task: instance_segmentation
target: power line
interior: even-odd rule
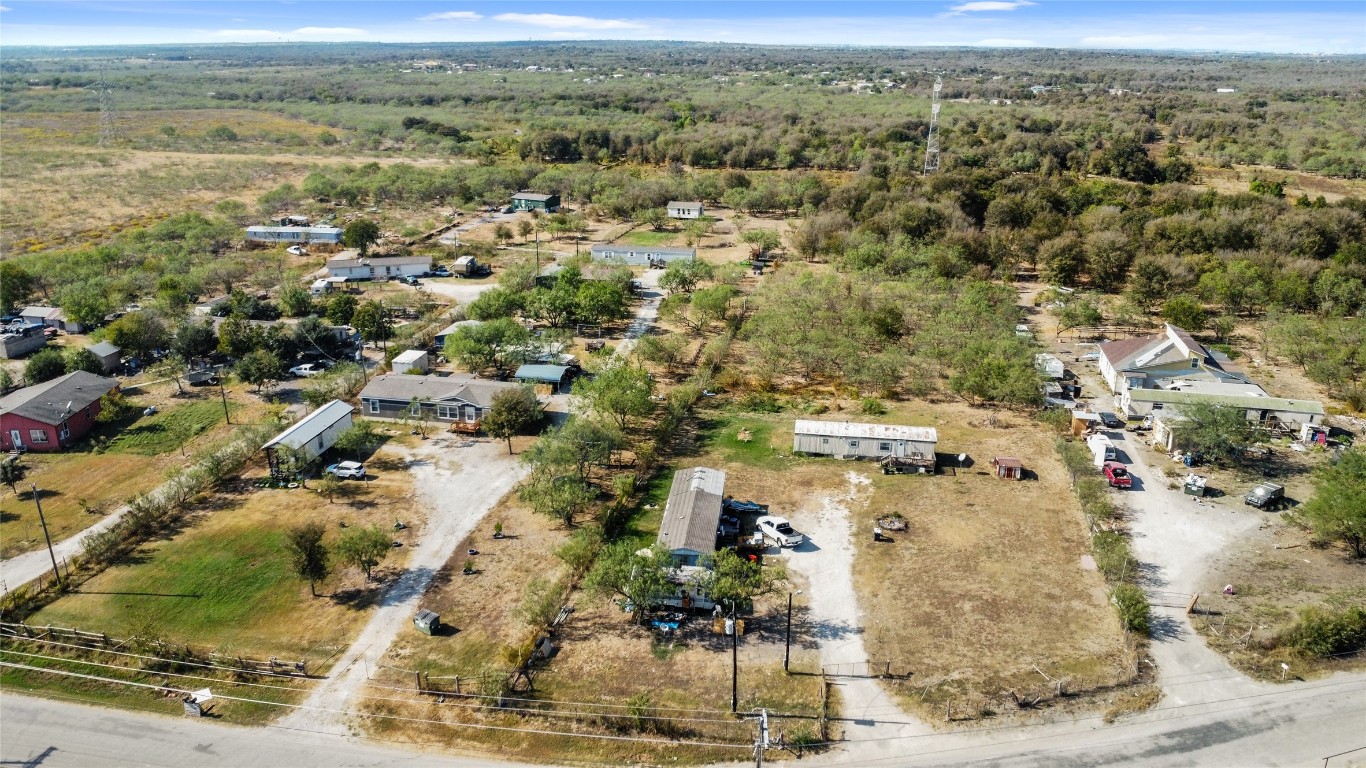
[[[657,744],[673,746],[692,746],[750,750],[749,744],[692,741],[569,732],[466,723],[344,710],[283,702],[278,702],[215,694],[215,698],[230,701],[333,713],[339,715],[448,726],[453,727],[547,736],[555,736],[613,741]],[[4,667],[163,691],[167,690],[188,695],[191,691],[172,687],[133,682],[68,671],[0,661],[0,667]]]
[[[730,710],[698,709],[652,705],[651,708],[657,710],[694,713],[731,715]],[[599,703],[557,700],[552,703],[568,705],[587,706],[621,709],[628,709],[634,705],[628,704]],[[521,698],[475,694],[461,694],[462,696],[528,703],[546,703],[544,699]],[[405,691],[410,689],[369,682],[368,686],[398,691]],[[409,670],[399,670],[411,674],[415,673]],[[399,669],[392,667],[388,667],[392,669]]]
[[[612,718],[636,720],[665,721],[685,723],[715,723],[735,725],[742,724],[743,720],[733,719],[717,719],[683,718],[654,715],[638,715],[630,713],[617,713],[545,710],[530,708],[506,707],[500,706],[497,711],[524,713],[540,716],[570,718]],[[430,701],[438,706],[474,709],[483,706],[482,704],[447,700],[443,702]],[[362,694],[367,700],[402,703],[418,703],[414,700]],[[466,695],[450,693],[452,697],[463,697]],[[426,692],[430,696],[435,692]],[[641,707],[648,710],[652,708]]]
[[[191,666],[264,676],[294,679],[301,679],[296,675],[291,675],[273,672],[266,672],[232,667],[228,667],[200,662],[185,661],[176,659],[117,651],[112,649],[98,648],[65,643],[39,638],[16,637],[15,639],[34,643],[39,643],[84,651],[109,654],[126,657],[157,661],[180,665]],[[4,652],[11,652],[4,649],[0,649]]]
[[[157,670],[146,670],[91,661],[80,660],[63,657],[55,657],[26,653],[5,649],[0,649],[0,653],[53,661],[120,670],[139,674],[160,675],[178,677],[207,682],[299,692],[307,692],[305,688],[238,681]]]

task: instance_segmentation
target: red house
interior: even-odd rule
[[[0,399],[0,448],[11,450],[24,448],[35,451],[53,451],[60,450],[83,438],[94,425],[101,408],[101,399],[105,394],[118,389],[118,381],[82,371],[76,371],[46,382],[18,390]]]

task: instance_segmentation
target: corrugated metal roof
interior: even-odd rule
[[[1267,410],[1320,415],[1324,414],[1323,405],[1316,401],[1242,395],[1143,389],[1144,390],[1129,390],[1127,394],[1132,401],[1171,404],[1210,403],[1254,410]]]
[[[714,552],[723,498],[726,475],[723,471],[704,467],[676,470],[657,540],[670,551],[685,549],[700,553]]]
[[[545,202],[555,195],[537,193],[523,192],[519,192],[512,196],[512,200],[523,200]]]
[[[312,441],[343,418],[352,413],[352,406],[342,400],[334,400],[325,404],[306,416],[266,443],[262,448],[267,448],[278,445],[283,445],[296,449]]]
[[[102,358],[109,355],[118,355],[122,350],[117,346],[107,341],[102,341],[87,347],[91,352],[97,356]]]
[[[921,427],[867,423],[803,420],[797,420],[794,426],[794,433],[826,437],[859,438],[887,440],[908,440],[918,442],[937,443],[937,429],[930,427]]]
[[[394,357],[392,362],[395,368],[404,363],[412,363],[427,356],[427,352],[420,350],[408,350]]]
[[[250,234],[264,233],[307,232],[310,234],[325,234],[329,235],[338,234],[342,232],[341,228],[329,226],[249,226],[246,231]]]
[[[514,378],[556,383],[562,381],[569,371],[568,367],[545,364],[525,364],[517,369]]]

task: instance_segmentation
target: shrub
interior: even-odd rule
[[[1112,591],[1112,601],[1118,611],[1122,624],[1126,630],[1145,636],[1149,633],[1150,619],[1150,611],[1148,601],[1142,590],[1134,584],[1119,584]]]
[[[1118,584],[1134,577],[1134,569],[1129,567],[1131,556],[1128,545],[1122,534],[1111,531],[1103,531],[1093,535],[1093,554],[1098,568],[1109,582]]]
[[[1366,608],[1354,607],[1340,612],[1334,612],[1317,608],[1307,608],[1301,614],[1301,619],[1289,632],[1286,640],[1289,645],[1304,653],[1319,657],[1325,657],[1358,651],[1366,647]]]
[[[860,413],[867,415],[883,415],[887,413],[887,408],[881,401],[875,398],[867,397],[861,400],[860,407]]]
[[[746,394],[737,400],[737,404],[742,410],[760,413],[780,413],[783,409],[782,405],[775,394],[760,392]]]

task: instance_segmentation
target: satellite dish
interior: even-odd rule
[[[960,453],[958,456],[958,461],[960,464],[966,461],[969,456],[965,453]]]

